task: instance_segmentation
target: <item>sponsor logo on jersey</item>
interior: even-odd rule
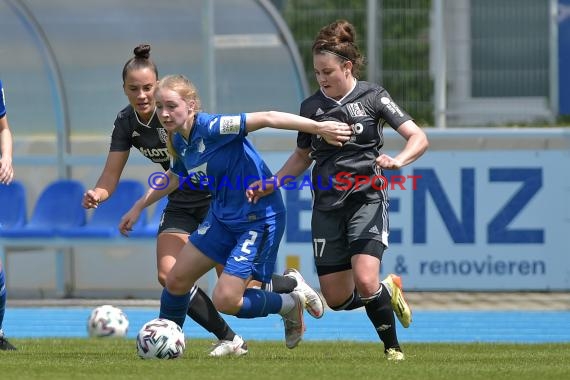
[[[355,103],[348,103],[346,106],[349,113],[352,117],[359,117],[366,116],[366,112],[361,102],[357,102]]]
[[[166,148],[154,148],[152,149],[140,147],[139,150],[144,156],[152,159],[153,158],[168,159],[168,149]]]
[[[208,186],[211,180],[211,178],[207,176],[207,163],[203,163],[197,167],[187,170],[187,174],[186,177],[180,177],[179,180],[181,186],[185,182],[189,182],[188,184],[193,187],[197,187],[204,189],[203,188]]]
[[[216,122],[217,122],[218,118],[216,117],[210,121],[209,124],[208,129],[211,130],[212,130],[213,127]]]
[[[237,262],[247,261],[248,259],[244,256],[242,255],[238,257],[234,257],[234,260]]]
[[[140,132],[139,134],[136,130],[134,132],[133,130],[132,137],[132,138],[140,136]]]
[[[163,128],[157,128],[156,130],[159,138],[162,143],[166,143],[167,139],[167,133],[165,129]]]
[[[402,112],[399,108],[390,98],[386,97],[382,97],[381,99],[381,103],[385,105],[392,114],[396,114],[402,117],[404,116]]]
[[[315,115],[315,116],[319,116],[325,113],[324,112],[320,107],[319,107],[316,112]]]
[[[240,130],[240,120],[241,120],[240,116],[224,116],[220,118],[220,134],[238,134]]]

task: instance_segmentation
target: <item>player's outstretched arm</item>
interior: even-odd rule
[[[349,140],[352,133],[352,129],[348,124],[338,121],[324,121],[320,122],[297,115],[289,113],[274,111],[268,111],[264,112],[256,112],[246,114],[246,129],[250,132],[266,127],[278,129],[293,130],[321,136],[331,145],[342,146],[345,142]]]

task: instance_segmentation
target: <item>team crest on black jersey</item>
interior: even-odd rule
[[[362,117],[367,115],[363,106],[360,102],[355,102],[357,103],[348,103],[346,106],[351,117]]]
[[[164,143],[166,143],[167,139],[167,133],[165,129],[163,128],[158,128],[156,129],[161,142]]]

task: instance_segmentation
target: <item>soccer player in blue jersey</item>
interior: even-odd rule
[[[114,123],[109,151],[104,169],[94,187],[85,193],[82,204],[86,208],[94,208],[111,197],[126,165],[132,146],[147,158],[167,171],[170,161],[166,144],[167,134],[156,114],[154,98],[154,89],[158,79],[158,68],[150,56],[151,45],[141,44],[134,48],[134,55],[124,64],[122,72],[122,86],[129,104],[118,113]],[[205,218],[212,197],[208,189],[192,187],[187,183],[168,195],[168,202],[163,212],[157,233],[156,254],[157,258],[158,280],[163,287],[167,275],[176,260],[178,253],[187,241],[189,236]],[[187,313],[190,318],[217,337],[218,342],[209,353],[210,356],[239,355],[247,352],[247,344],[231,328],[217,311],[211,301],[200,288],[196,285]],[[320,295],[306,283],[298,272],[293,271],[283,276],[275,274],[270,282],[260,285],[281,293],[286,293],[296,288],[303,291],[307,299],[306,308],[313,317],[318,318],[322,316],[324,308]],[[229,350],[238,346],[240,350]],[[123,234],[129,234],[127,228]]]
[[[354,136],[339,149],[331,147],[316,136],[299,131],[296,150],[276,174],[276,185],[282,185],[302,174],[314,162],[312,173],[313,181],[325,180],[324,186],[313,185],[315,190],[311,225],[315,263],[322,293],[332,310],[351,310],[364,306],[367,315],[384,345],[384,353],[388,360],[399,361],[405,358],[397,338],[394,312],[405,328],[411,323],[411,309],[404,298],[399,277],[393,274],[380,283],[379,276],[382,257],[388,245],[388,197],[383,169],[399,169],[417,160],[427,149],[429,143],[425,134],[405,111],[395,103],[384,87],[357,79],[364,60],[355,42],[355,27],[346,20],[339,20],[321,28],[312,47],[314,70],[320,88],[301,104],[300,115],[316,120],[340,120],[354,127]],[[403,150],[393,157],[381,152],[383,144],[383,127],[386,123],[407,140]],[[254,185],[248,192],[248,199],[254,203],[273,191],[273,183],[263,187]],[[337,173],[344,173],[340,182]]]
[[[12,182],[14,175],[14,171],[12,165],[12,135],[10,130],[6,113],[6,107],[3,87],[0,79],[0,184],[8,185]],[[2,327],[5,311],[6,301],[7,297],[6,292],[6,283],[4,269],[0,260],[0,350],[15,350],[16,348],[5,339]]]
[[[177,260],[167,277],[161,300],[160,317],[169,319],[182,326],[195,282],[217,264],[224,264],[224,269],[213,290],[213,302],[219,311],[242,318],[264,317],[270,314],[280,314],[284,319],[286,344],[288,348],[295,348],[302,338],[305,328],[303,317],[305,294],[299,290],[284,294],[246,287],[251,279],[266,283],[271,279],[280,241],[285,227],[285,208],[280,193],[276,192],[253,205],[247,202],[245,191],[253,181],[263,178],[270,180],[272,173],[246,137],[248,133],[266,127],[297,130],[321,136],[335,146],[339,146],[350,138],[351,128],[342,122],[318,122],[295,115],[281,112],[259,112],[228,115],[201,113],[200,99],[193,84],[183,75],[173,75],[160,80],[155,91],[157,114],[169,137],[168,144],[172,156],[171,167],[167,172],[168,184],[163,190],[151,189],[133,207],[145,208],[178,187],[181,179],[197,186],[205,186],[212,192],[212,200],[207,217],[190,236],[189,241],[178,255]]]
[[[154,89],[158,79],[158,68],[150,56],[151,47],[145,43],[134,47],[134,55],[124,64],[122,72],[122,85],[129,104],[120,111],[115,119],[108,156],[105,166],[95,186],[85,193],[82,204],[85,208],[94,208],[111,197],[127,163],[131,147],[135,147],[143,155],[166,170],[170,161],[166,145],[166,132],[155,114]],[[156,248],[158,277],[160,284],[164,286],[166,277],[177,258],[177,254],[186,242],[189,234],[196,229],[207,213],[211,198],[210,191],[183,187],[169,195],[167,205],[163,212],[157,234]],[[247,353],[247,344],[237,335],[216,310],[210,299],[197,285],[193,290],[194,296],[187,310],[187,315],[199,325],[216,336],[221,345],[225,342],[241,346],[240,351],[234,351],[237,355]],[[217,347],[210,351],[209,356],[223,356],[224,350]]]

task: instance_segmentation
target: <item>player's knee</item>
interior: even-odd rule
[[[159,272],[158,275],[158,281],[161,285],[163,287],[167,286],[166,285],[166,283],[167,273]]]
[[[212,300],[217,310],[225,314],[229,314],[234,315],[239,311],[240,307],[239,302],[241,299],[241,297],[237,297],[230,292],[225,292],[217,288],[213,292]]]
[[[179,278],[169,273],[166,277],[164,286],[168,289],[168,291],[174,294],[183,294],[189,291],[193,284],[189,284],[181,278]]]
[[[368,280],[363,280],[365,279],[355,281],[356,288],[359,295],[364,298],[370,297],[374,295],[379,289],[380,284],[377,278],[372,277]]]

